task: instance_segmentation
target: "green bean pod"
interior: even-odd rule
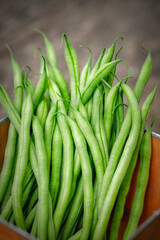
[[[81,177],[79,182],[78,185],[74,198],[73,197],[71,208],[68,216],[66,221],[63,233],[62,239],[68,239],[68,238],[70,235],[73,227],[78,217],[82,207],[83,203],[84,194],[83,181],[82,177]]]
[[[47,87],[47,79],[46,66],[46,62],[43,56],[42,55],[43,64],[44,62],[43,67],[43,72],[38,82],[33,95],[33,107],[34,111],[35,111],[38,105],[41,100],[42,99]]]
[[[103,159],[99,145],[97,140],[93,132],[93,130],[90,124],[87,119],[84,118],[81,113],[72,108],[71,107],[71,111],[72,111],[77,123],[83,134],[84,135],[87,142],[91,151],[93,159],[93,161],[95,165],[96,172],[98,181],[98,193],[100,190],[102,181],[104,173],[103,160]]]
[[[112,60],[115,49],[115,47],[117,40],[121,39],[122,41],[123,39],[123,37],[120,37],[116,38],[111,46],[107,49],[105,54],[102,60],[101,65],[102,66],[107,63],[111,62]]]
[[[106,134],[108,147],[109,147],[111,135],[112,126],[113,122],[114,112],[114,107],[116,102],[118,91],[119,88],[121,83],[117,83],[114,87],[111,88],[108,94],[107,101],[106,108],[104,112],[105,113],[104,117],[104,121]]]
[[[87,110],[87,115],[88,117],[87,118],[89,122],[91,121],[92,111],[93,97],[90,97],[90,98],[86,104],[85,103],[86,112]]]
[[[116,117],[115,115],[116,121],[115,119],[116,123],[116,137],[117,137],[120,131],[124,118],[124,111],[123,100],[122,98],[120,89],[119,88],[117,99],[117,103],[116,101],[117,109],[116,107],[115,113]]]
[[[141,119],[142,117],[141,123],[141,127],[138,142],[134,153],[132,158],[128,169],[125,177],[122,183],[119,193],[116,203],[111,227],[110,232],[109,240],[117,239],[118,235],[119,225],[120,227],[120,222],[122,218],[124,211],[124,207],[126,200],[127,195],[129,191],[131,181],[132,177],[136,164],[138,157],[140,147],[141,143],[145,128],[145,124],[152,105],[157,89],[158,86],[155,87],[155,88],[149,95],[146,99],[142,106],[141,113]]]
[[[103,178],[102,187],[99,198],[99,206],[101,206],[107,193],[109,186],[115,170],[121,154],[125,143],[129,133],[131,125],[131,111],[130,106],[128,109],[120,131],[118,136],[112,149],[109,160],[108,165]],[[133,91],[138,101],[138,103],[143,92],[145,86],[149,78],[151,71],[152,65],[151,54],[149,53],[143,65],[137,81],[135,86],[134,91]]]
[[[29,230],[34,220],[36,214],[37,208],[37,203],[30,212],[25,220],[25,224],[27,232]]]
[[[89,82],[86,86],[83,92],[82,96],[81,100],[82,99],[83,104],[85,104],[89,99],[93,93],[98,84],[101,82],[101,79],[108,75],[112,70],[114,67],[115,66],[121,61],[123,60],[120,59],[118,60],[116,60],[112,62],[106,64],[100,67],[98,71],[95,74],[92,79],[91,78]]]
[[[55,128],[56,120],[54,116],[54,113],[55,115],[57,109],[57,105],[54,105],[50,110],[46,119],[44,131],[44,138],[47,155],[48,163],[48,172],[50,172],[51,158],[51,153],[52,143],[52,139],[53,133]]]
[[[99,57],[97,61],[91,71],[88,77],[86,84],[87,85],[90,83],[98,70],[100,68],[102,60],[104,56],[106,49],[105,47],[102,51],[102,52]]]
[[[79,240],[81,235],[82,229],[81,229],[72,236],[67,240]]]
[[[55,230],[53,220],[53,214],[52,216],[53,211],[52,204],[52,200],[50,194],[49,195],[49,205],[48,203],[49,207],[49,210],[48,208],[49,212],[49,216],[48,231],[48,240],[55,240],[56,239],[55,234]]]
[[[37,237],[38,227],[38,211],[36,211],[36,213],[33,224],[31,230],[31,235],[35,237]],[[38,209],[38,206],[37,207]]]
[[[12,203],[16,224],[23,229],[25,229],[24,219],[23,216],[21,199],[22,197],[22,189],[23,181],[25,176],[25,172],[27,167],[29,156],[28,158],[29,152],[30,129],[33,112],[33,107],[31,95],[29,92],[23,104],[22,111],[21,127],[20,129],[19,138],[18,155],[16,165],[15,174],[13,182],[11,197],[12,195]]]
[[[38,118],[42,126],[43,129],[44,127],[48,113],[48,109],[47,102],[45,99],[44,97],[38,105],[36,111],[36,115]]]
[[[22,208],[23,208],[27,201],[32,187],[35,179],[34,179],[33,175],[31,179],[29,182],[28,181],[26,187],[24,184],[23,188],[22,203]],[[12,213],[12,202],[11,195],[7,202],[3,210],[0,215],[3,219],[8,220]]]
[[[62,174],[62,178],[59,195],[57,203],[53,217],[54,217],[55,228],[56,236],[57,236],[60,229],[63,218],[64,215],[70,200],[70,196],[72,183],[73,165],[73,142],[71,134],[68,123],[64,116],[60,113],[57,117],[57,121],[61,132],[63,144],[63,155]],[[53,81],[49,81],[49,93],[53,103],[55,103],[59,100],[62,100],[61,99],[59,95],[58,97],[57,93],[60,95],[60,92],[57,86]],[[64,114],[66,114],[66,110],[63,102],[59,101],[58,104],[58,110]]]
[[[51,172],[50,188],[50,192],[52,200],[52,205],[53,211],[55,208],[57,199],[60,186],[61,167],[62,163],[62,146],[63,146],[62,142],[62,138],[60,130],[58,124],[56,124],[54,134],[53,132],[52,147],[52,160],[51,167],[52,165]]]
[[[49,209],[48,205],[49,189],[49,179],[48,172],[47,159],[47,155],[44,142],[43,130],[41,125],[40,122],[36,116],[34,116],[33,119],[32,124],[33,132],[35,143],[36,153],[38,162],[39,176],[38,186],[39,188],[38,194],[39,198],[38,209],[38,235],[39,239],[46,239],[47,237],[48,221]]]
[[[133,233],[136,229],[138,225],[139,220],[143,209],[144,201],[145,194],[149,177],[149,173],[151,156],[151,138],[152,124],[150,127],[145,133],[143,137],[141,146],[140,151],[140,165],[136,183],[136,188],[132,204],[129,220],[126,228],[124,234],[123,239],[126,239],[133,234]]]
[[[29,214],[33,207],[36,203],[38,199],[38,188],[36,188],[32,194],[32,195],[29,202],[26,210],[27,214]]]
[[[69,94],[68,87],[67,83],[59,69],[54,67],[54,68],[51,69],[51,73],[52,71],[51,76],[53,78],[50,78],[54,80],[52,81],[55,81],[57,85],[60,90],[62,97],[67,100],[70,100],[70,96]],[[65,106],[66,104],[66,109],[68,109],[68,107],[66,103]]]
[[[80,81],[79,70],[78,60],[77,55],[75,50],[68,40],[67,36],[64,33],[65,43],[65,57],[69,72],[70,76],[70,83],[71,101],[71,105],[77,107],[79,99],[79,93],[78,89]]]
[[[41,31],[37,29],[34,30],[43,36],[41,37],[43,37],[46,49],[46,54],[47,52],[46,56],[51,66],[56,67],[57,67],[57,59],[55,50],[53,45],[46,36],[45,33],[44,33]]]
[[[84,137],[75,121],[70,118],[71,117],[66,116],[68,122],[71,129],[72,134],[75,144],[77,150],[80,157],[82,172],[83,183],[84,191],[84,206],[83,225],[83,230],[80,239],[88,239],[90,232],[93,214],[93,194],[92,175],[92,170],[91,168],[89,156],[88,157],[87,145]]]
[[[94,130],[95,135],[98,141],[101,151],[102,152],[104,169],[106,169],[107,164],[108,160],[108,151],[107,140],[105,135],[105,131],[102,116],[102,109],[103,99],[103,95],[102,90],[103,92],[103,88],[102,84],[100,84],[95,91],[93,97],[92,115],[91,119],[91,123]]]
[[[85,88],[86,83],[89,75],[91,71],[92,57],[92,53],[90,49],[88,50],[90,50],[90,54],[89,58],[87,62],[83,68],[80,75],[80,92],[82,93],[84,88]]]
[[[103,206],[98,205],[100,215],[97,223],[93,237],[93,240],[96,239],[103,239],[103,238],[105,234],[109,219],[112,210],[118,193],[119,189],[127,171],[129,164],[136,146],[138,140],[141,123],[141,116],[139,106],[136,98],[133,92],[130,87],[125,84],[121,84],[122,89],[126,96],[129,102],[132,114],[132,127],[127,141],[123,152],[116,170],[113,177],[109,188],[107,194],[104,199]]]

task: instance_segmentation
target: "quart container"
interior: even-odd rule
[[[160,238],[160,135],[152,132],[152,153],[150,171],[150,175],[144,202],[144,207],[138,228],[135,232],[128,240],[159,240]],[[36,239],[21,229],[12,224],[7,222],[0,218],[0,240],[21,240],[32,239],[32,240]],[[127,199],[125,207],[125,212],[121,224],[119,234],[119,240],[121,240],[123,235],[124,230],[127,224],[131,207],[131,205],[134,194],[136,183],[136,179],[138,171],[139,166],[139,162],[138,160],[134,173],[129,193]],[[7,140],[9,124],[9,120],[6,116],[4,119],[0,120],[0,170],[1,170],[3,163],[5,149]]]

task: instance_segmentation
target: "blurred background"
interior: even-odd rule
[[[129,80],[129,85],[133,88],[140,71],[142,65],[147,55],[147,51],[142,48],[142,45],[150,49],[152,53],[153,67],[151,76],[141,100],[140,106],[146,97],[160,80],[160,1],[152,0],[136,0],[132,1],[104,0],[99,1],[93,0],[69,0],[65,1],[55,0],[29,0],[25,1],[19,0],[0,0],[0,82],[5,88],[13,101],[13,78],[9,52],[4,45],[8,44],[11,48],[15,58],[19,63],[21,67],[28,65],[31,67],[33,73],[39,72],[40,62],[39,54],[35,55],[35,51],[36,47],[40,47],[45,52],[44,43],[42,37],[33,30],[36,28],[42,30],[53,44],[57,54],[59,67],[68,83],[69,81],[69,76],[66,64],[64,58],[64,45],[60,49],[62,33],[66,33],[71,43],[77,51],[80,69],[80,71],[88,59],[89,53],[87,49],[79,47],[82,45],[86,45],[91,48],[93,55],[93,65],[104,47],[109,47],[118,36],[124,36],[123,43],[120,39],[117,43],[116,48],[117,51],[122,45],[124,47],[119,56],[128,62],[130,73],[134,78]],[[155,116],[160,116],[160,87],[159,87],[146,127],[148,127]],[[126,68],[123,62],[118,65],[117,75],[119,78],[127,76]],[[160,134],[160,120],[157,120],[153,128],[154,131]],[[36,86],[39,77],[33,74],[31,78]],[[0,119],[4,117],[5,113],[0,105]]]

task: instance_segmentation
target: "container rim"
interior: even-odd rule
[[[150,225],[156,218],[160,216],[160,209],[157,210],[147,219],[140,225],[137,229],[127,240],[134,240],[145,228],[146,230],[146,227]]]
[[[30,234],[22,229],[11,223],[5,220],[0,217],[0,223],[6,227],[12,230],[22,236],[26,238],[26,240],[37,240],[39,239],[35,237]]]

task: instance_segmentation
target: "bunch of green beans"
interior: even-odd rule
[[[0,217],[16,225],[41,240],[74,240],[78,239],[85,240],[100,240],[105,239],[112,210],[113,214],[109,235],[110,240],[117,239],[120,224],[124,211],[125,202],[137,160],[140,151],[142,160],[137,182],[137,188],[134,199],[129,222],[124,235],[125,240],[136,230],[143,207],[144,197],[148,179],[151,153],[151,126],[144,136],[145,126],[158,86],[156,86],[144,102],[142,108],[139,107],[139,101],[151,74],[152,64],[151,54],[149,50],[133,91],[126,82],[130,78],[127,64],[125,60],[117,58],[122,47],[115,53],[117,40],[123,37],[118,37],[108,49],[104,48],[97,61],[92,68],[92,53],[89,47],[90,55],[88,60],[80,72],[77,53],[64,33],[63,37],[65,42],[64,54],[70,77],[70,93],[67,83],[58,67],[57,59],[54,47],[43,32],[35,30],[43,36],[46,49],[46,56],[41,52],[41,64],[40,77],[36,86],[27,78],[14,58],[10,48],[13,72],[15,97],[13,104],[4,88],[0,85],[0,102],[4,108],[10,120],[9,132],[3,166],[0,176]],[[120,62],[125,63],[127,67],[127,77],[120,81],[116,75],[116,67]],[[128,101],[128,106],[123,100],[124,94]],[[124,106],[128,107],[125,114]]]

